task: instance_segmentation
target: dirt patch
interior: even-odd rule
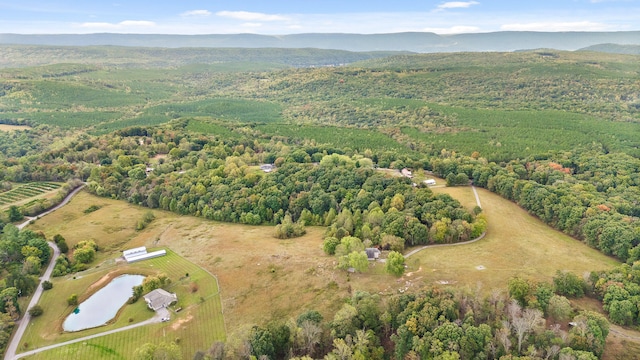
[[[171,325],[171,329],[174,330],[174,331],[179,329],[182,325],[187,323],[193,319],[193,315],[189,314],[187,316],[176,321]]]
[[[20,125],[16,125],[0,124],[0,131],[7,132],[19,130],[27,130],[32,128],[29,126]]]
[[[414,274],[419,272],[422,271],[422,267],[419,267],[418,270],[411,272],[406,273],[405,275],[406,277],[410,277]]]

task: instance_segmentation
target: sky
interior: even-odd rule
[[[39,34],[126,33],[153,34],[225,34],[248,33],[279,35],[299,33],[355,33],[364,34],[406,32],[410,31],[446,34],[503,31],[625,31],[640,30],[640,0],[481,0],[459,1],[399,0],[174,0],[117,0],[113,1],[93,0],[0,0],[0,33]]]

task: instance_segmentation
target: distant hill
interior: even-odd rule
[[[311,48],[344,50],[361,52],[366,51],[454,52],[467,51],[512,51],[524,49],[547,48],[562,50],[576,50],[598,44],[610,43],[626,45],[640,45],[640,31],[628,32],[500,32],[450,35],[441,35],[425,32],[414,32],[379,34],[328,34],[324,33],[298,34],[277,36],[252,34],[172,35],[120,34],[105,33],[95,34],[57,35],[36,35],[0,34],[0,44],[44,45],[59,46],[92,46],[101,45],[159,47],[168,48],[203,47],[226,48]]]
[[[19,68],[23,67],[65,63],[116,66],[120,68],[158,68],[180,66],[195,64],[207,64],[216,65],[219,69],[234,70],[271,70],[288,67],[336,66],[402,54],[408,52],[354,52],[339,50],[300,48],[295,49],[263,48],[174,48],[111,46],[63,46],[41,45],[0,45],[0,68]]]
[[[610,44],[599,44],[587,47],[580,49],[580,51],[590,51],[610,53],[619,54],[640,55],[640,45],[626,45],[614,44],[608,43]]]

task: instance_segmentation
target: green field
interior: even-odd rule
[[[178,295],[178,302],[173,308],[182,307],[182,311],[172,314],[169,322],[144,326],[114,334],[58,348],[28,357],[33,359],[72,358],[113,359],[130,359],[137,348],[146,343],[176,342],[180,346],[184,358],[190,358],[196,351],[208,348],[214,341],[225,341],[225,328],[217,280],[213,276],[194,264],[168,250],[167,256],[153,259],[130,265],[116,265],[112,262],[72,277],[54,279],[54,289],[44,292],[40,305],[47,310],[42,316],[34,320],[22,340],[19,350],[28,350],[118,328],[150,318],[153,314],[141,298],[136,304],[125,306],[114,323],[98,328],[86,330],[75,333],[61,333],[59,329],[62,322],[72,309],[64,301],[71,293],[76,293],[83,299],[83,291],[100,278],[112,272],[149,274],[166,273],[173,282],[166,289]],[[198,285],[197,291],[193,293],[190,286],[194,283]]]

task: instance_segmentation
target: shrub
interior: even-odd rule
[[[72,294],[67,300],[68,305],[70,306],[74,306],[78,305],[78,298],[77,294]]]
[[[98,205],[91,205],[91,206],[84,210],[83,212],[86,214],[88,214],[92,212],[96,211],[102,207]]]
[[[42,286],[43,290],[49,290],[53,288],[53,286],[52,282],[48,281],[43,281]]]
[[[29,309],[28,313],[33,317],[37,317],[43,314],[43,310],[41,306],[37,305],[36,305]]]
[[[197,283],[193,282],[190,285],[190,292],[193,293],[197,292],[199,289],[199,287]]]

